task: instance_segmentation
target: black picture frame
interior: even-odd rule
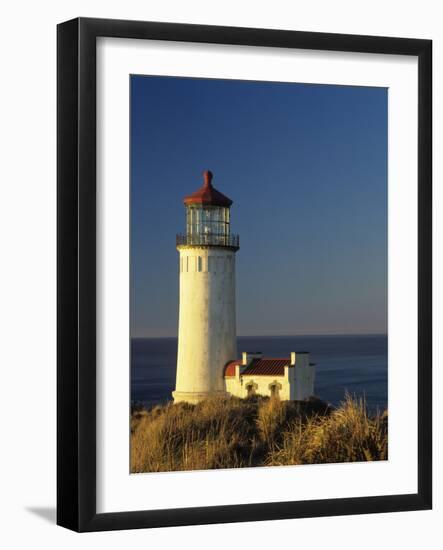
[[[57,300],[57,454],[57,524],[78,532],[295,518],[431,509],[432,503],[432,247],[432,147],[432,44],[431,40],[333,34],[150,22],[80,18],[57,25],[57,59],[57,179],[58,183]],[[416,494],[220,506],[97,514],[96,509],[96,163],[96,41],[97,37],[110,37],[337,51],[418,56],[418,389],[418,490]]]

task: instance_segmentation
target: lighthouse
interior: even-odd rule
[[[235,270],[235,255],[239,247],[239,237],[230,232],[230,209],[233,201],[214,188],[212,184],[213,174],[206,170],[203,175],[203,185],[194,193],[184,198],[186,217],[186,232],[177,236],[177,249],[179,253],[179,320],[176,388],[173,394],[174,402],[196,403],[210,396],[227,394],[224,373],[226,364],[237,356],[236,341]]]

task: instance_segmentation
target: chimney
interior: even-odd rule
[[[242,365],[244,366],[249,364],[253,359],[260,358],[262,357],[262,352],[248,352],[244,351],[246,352],[242,352]]]
[[[292,366],[296,364],[296,352],[291,352],[290,359],[290,363]]]

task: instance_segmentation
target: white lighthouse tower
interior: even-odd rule
[[[177,249],[179,253],[180,289],[178,350],[176,388],[173,394],[174,401],[196,403],[210,396],[226,394],[224,369],[228,361],[236,357],[235,263],[235,254],[239,247],[239,237],[230,233],[230,209],[232,201],[212,186],[212,173],[207,170],[204,174],[204,184],[198,191],[184,198],[186,210],[186,234],[177,236]]]

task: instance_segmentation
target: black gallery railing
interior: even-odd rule
[[[209,234],[176,234],[176,245],[204,245],[224,246],[228,247],[239,248],[239,235],[233,234],[228,235],[208,233]]]

